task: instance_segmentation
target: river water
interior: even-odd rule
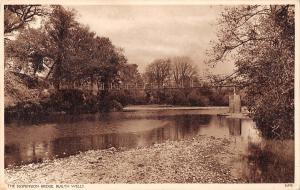
[[[189,108],[133,107],[129,107],[123,112],[116,112],[104,114],[66,115],[49,116],[37,119],[33,121],[12,121],[5,125],[5,167],[11,167],[25,164],[41,162],[45,160],[70,156],[80,152],[94,149],[106,149],[112,147],[123,147],[130,148],[148,146],[168,140],[174,141],[189,138],[191,138],[196,135],[203,135],[212,136],[216,138],[229,138],[234,141],[234,148],[237,152],[231,164],[233,174],[244,178],[250,182],[293,182],[294,178],[294,141],[290,140],[280,141],[263,139],[256,128],[254,122],[250,119],[227,118],[218,114],[228,111],[228,108]]]

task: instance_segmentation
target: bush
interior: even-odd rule
[[[271,98],[267,99],[260,99],[260,104],[253,105],[249,103],[247,106],[249,107],[252,114],[253,118],[256,123],[262,134],[266,138],[281,138],[279,139],[292,138],[294,135],[294,111],[293,106],[291,106],[292,102],[288,102],[288,100],[284,101],[278,103],[276,100]],[[289,100],[292,100],[291,96]],[[245,99],[248,101],[250,99]]]
[[[19,119],[24,120],[30,120],[30,119],[38,116],[47,114],[47,112],[43,105],[38,102],[34,102],[28,101],[26,102],[21,102],[14,106],[5,108],[5,122],[10,122],[10,120]]]
[[[173,105],[189,105],[189,104],[188,100],[186,96],[182,91],[178,90],[175,91],[171,94],[173,95],[171,99]]]
[[[60,90],[50,96],[50,100],[48,104],[49,105],[57,111],[65,111],[69,113],[76,113],[80,111],[80,110],[84,105],[84,95],[82,91],[80,90],[70,89],[66,89],[68,90]]]
[[[210,99],[209,97],[212,106],[228,106],[229,104],[229,95],[223,94],[225,93],[217,92],[213,92],[210,97]]]
[[[145,93],[142,91],[136,91],[124,90],[121,90],[117,91],[113,91],[109,92],[109,96],[108,94],[110,100],[115,100],[122,104],[124,106],[131,104],[143,104],[147,103],[146,98],[147,100]]]
[[[188,96],[187,98],[188,98],[189,105],[194,106],[208,106],[210,102],[209,103],[209,98],[207,98],[207,97],[200,94],[196,91],[192,91]]]
[[[109,110],[114,111],[121,111],[123,108],[122,104],[119,102],[115,100],[112,100],[109,105]]]
[[[85,94],[84,102],[84,106],[82,110],[84,112],[90,113],[94,113],[98,111],[99,103],[98,97],[92,94],[93,93],[87,93],[89,94]]]
[[[113,99],[113,96],[109,95],[103,95],[103,93],[101,97],[99,97],[100,102],[99,100],[98,110],[102,112],[118,111],[122,110],[123,106],[118,100]]]

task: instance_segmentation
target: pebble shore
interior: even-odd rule
[[[93,150],[85,152],[69,157],[46,161],[42,163],[32,164],[11,168],[5,170],[6,182],[9,184],[20,184],[34,183],[43,184],[48,183],[59,184],[57,183],[71,184],[82,183],[80,184],[105,183],[241,183],[245,182],[242,178],[232,175],[230,165],[235,153],[231,147],[232,142],[229,139],[204,136],[197,136],[193,138],[179,141],[168,141],[164,143],[151,146],[132,149],[117,149],[113,147],[105,150]]]

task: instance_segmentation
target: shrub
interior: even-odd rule
[[[49,104],[57,111],[65,111],[69,113],[75,113],[79,111],[82,107],[84,104],[84,95],[82,91],[80,90],[70,89],[66,89],[68,90],[60,90],[50,96],[50,99]]]
[[[229,96],[224,94],[225,93],[219,92],[213,92],[210,97],[210,99],[209,97],[212,106],[228,106],[229,104]]]
[[[109,105],[109,110],[112,111],[121,111],[123,108],[122,104],[119,102],[115,100],[112,100]]]
[[[192,91],[188,96],[187,98],[189,102],[189,105],[194,106],[198,106],[199,104],[199,95],[194,91]]]
[[[173,95],[172,100],[172,104],[177,105],[189,105],[189,104],[188,100],[186,96],[182,91],[178,90],[177,90],[172,93]]]

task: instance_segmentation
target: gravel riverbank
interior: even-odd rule
[[[231,145],[233,142],[227,139],[203,136],[198,136],[192,139],[179,141],[170,141],[160,144],[156,144],[152,146],[133,149],[118,149],[112,148],[104,150],[89,151],[65,158],[58,159],[36,164],[31,164],[19,167],[11,168],[5,170],[6,180],[9,184],[18,183],[82,183],[86,184],[95,183],[223,183],[244,182],[244,180],[231,174],[230,161],[238,153],[234,152]]]

